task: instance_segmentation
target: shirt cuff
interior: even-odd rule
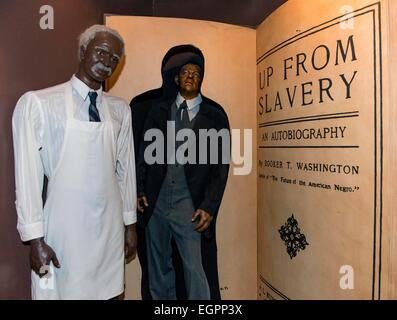
[[[30,240],[39,238],[44,237],[44,226],[42,221],[41,221],[30,224],[22,225],[18,225],[17,228],[19,232],[22,241],[25,242]]]
[[[136,211],[129,211],[127,212],[123,212],[123,218],[125,227],[126,226],[133,224],[137,222],[137,216]]]

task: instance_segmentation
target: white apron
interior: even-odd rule
[[[51,263],[50,270],[52,274],[49,278],[39,278],[32,270],[32,299],[111,299],[124,291],[124,226],[122,214],[122,201],[116,177],[116,143],[105,97],[101,98],[105,117],[102,122],[79,121],[73,118],[73,100],[71,87],[68,83],[65,92],[67,118],[64,142],[58,164],[49,180],[47,199],[44,209],[45,242],[55,251],[61,266],[59,270]]]

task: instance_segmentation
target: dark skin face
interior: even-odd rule
[[[176,84],[179,86],[179,91],[182,96],[183,97],[188,100],[195,98],[199,94],[201,82],[202,80],[200,67],[194,64],[185,64],[180,70],[179,75],[176,76],[175,79]]]
[[[81,48],[80,62],[78,71],[75,76],[78,78],[94,90],[98,90],[103,82],[114,72],[122,56],[122,44],[119,39],[110,33],[102,32],[96,34],[95,38],[91,40],[86,49]]]

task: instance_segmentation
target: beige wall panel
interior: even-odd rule
[[[256,95],[255,70],[256,35],[255,30],[213,22],[179,19],[115,16],[107,16],[106,24],[118,30],[126,41],[126,60],[118,79],[109,93],[122,97],[128,102],[135,96],[148,90],[162,86],[160,70],[162,58],[169,48],[176,45],[190,43],[199,47],[203,52],[206,59],[206,71],[202,90],[205,95],[221,104],[227,111],[232,128],[238,129],[253,128],[254,147],[256,134],[256,116],[255,99]],[[257,211],[255,146],[252,173],[244,177],[233,175],[233,165],[231,169],[228,183],[217,223],[218,253],[221,291],[223,299],[256,299],[257,258],[256,253],[257,242],[256,225]],[[126,274],[127,282],[126,299],[140,299],[139,288],[140,271],[138,261],[133,261],[127,268]]]
[[[263,22],[257,32],[257,43],[258,177],[258,298],[293,299],[372,299],[396,297],[396,286],[391,284],[392,255],[396,245],[391,230],[396,229],[396,222],[392,215],[392,206],[395,199],[395,133],[392,126],[395,114],[395,92],[389,100],[388,76],[388,54],[396,52],[395,43],[389,48],[388,21],[389,15],[395,19],[395,4],[391,15],[387,2],[340,0],[290,0]],[[301,250],[290,256],[279,231],[293,214],[300,232],[295,228],[285,239],[292,247],[304,243],[300,234],[304,234],[308,245],[303,245]],[[347,274],[352,276],[347,283],[354,286],[346,289],[341,282]],[[298,164],[307,165],[307,170],[299,169]],[[346,54],[344,62],[341,47]],[[271,74],[267,83],[268,69]],[[327,165],[330,171],[324,172]]]

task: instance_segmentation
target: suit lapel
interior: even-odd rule
[[[167,122],[170,118],[170,111],[173,100],[171,99],[166,99],[168,100],[163,100],[158,103],[158,107],[154,109],[156,111],[152,113],[152,117],[157,127],[163,132],[164,136],[165,137],[166,137],[167,131]]]
[[[204,129],[208,128],[208,126],[210,118],[209,119],[210,106],[204,102],[200,103],[200,108],[198,113],[196,116],[193,128],[194,133],[195,131],[196,139],[198,139],[199,135],[198,136],[199,130],[200,129]]]
[[[199,157],[199,148],[200,150],[199,142],[200,144],[199,137],[199,130],[202,129],[208,129],[210,126],[210,119],[211,121],[210,114],[210,106],[204,102],[202,102],[198,113],[195,118],[195,121],[193,126],[193,130],[195,135],[196,143],[196,164],[192,164],[188,163],[184,166],[185,173],[188,178],[192,176],[193,172],[192,170],[197,166]]]

